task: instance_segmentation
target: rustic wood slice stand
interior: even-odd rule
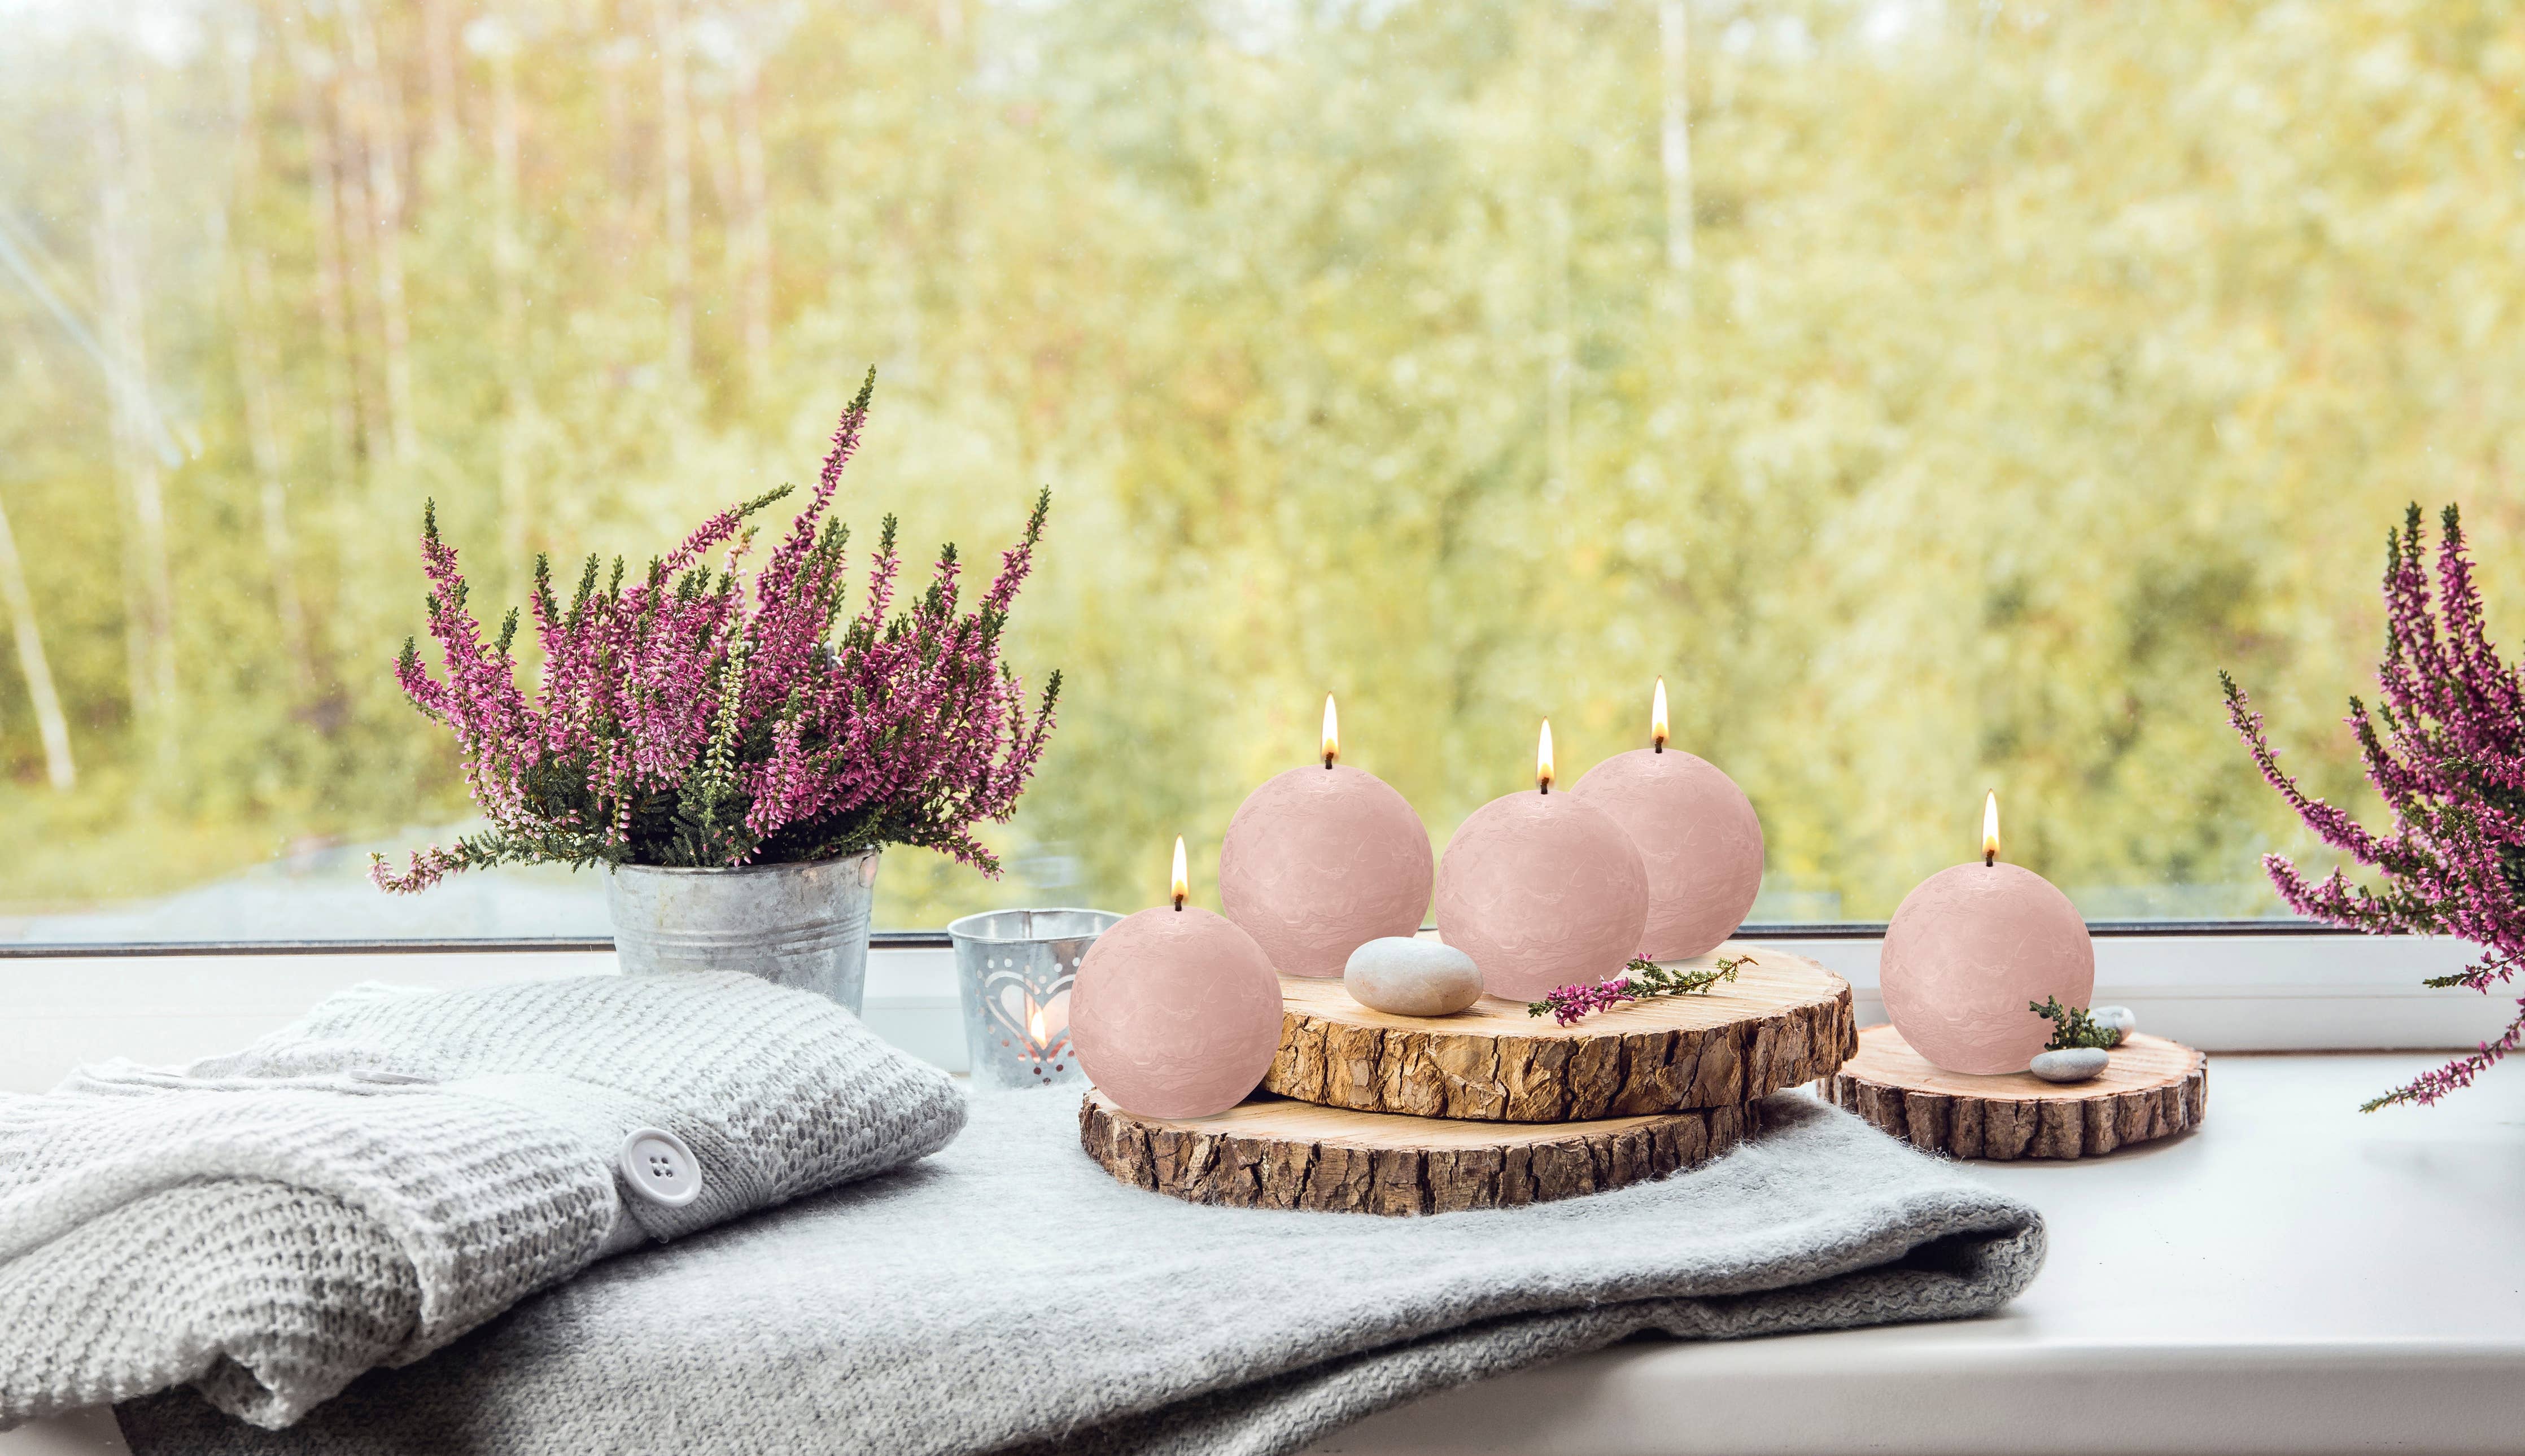
[[[1759,1106],[1731,1105],[1658,1115],[1546,1125],[1517,1125],[1364,1113],[1262,1096],[1214,1117],[1176,1121],[1137,1117],[1091,1090],[1080,1108],[1080,1141],[1088,1154],[1120,1181],[1193,1202],[1234,1206],[1411,1215],[1527,1204],[1599,1192],[1666,1176],[1727,1152],[1756,1128]]]
[[[2200,1051],[2160,1038],[2135,1034],[2111,1050],[2106,1071],[2088,1083],[2051,1084],[2026,1073],[1977,1077],[1940,1070],[1913,1051],[1890,1024],[1860,1031],[1857,1051],[1826,1082],[1827,1098],[1884,1131],[1922,1148],[1963,1158],[1998,1160],[2093,1158],[2131,1144],[2168,1137],[2200,1125],[2205,1111],[2205,1057]]]
[[[1850,986],[1811,960],[1767,947],[1731,943],[1685,964],[1706,967],[1718,956],[1753,956],[1734,983],[1720,983],[1706,994],[1647,999],[1589,1016],[1572,1028],[1528,1015],[1525,1003],[1488,995],[1467,1011],[1439,1019],[1397,1016],[1364,1008],[1336,980],[1283,977],[1284,1018],[1281,1046],[1262,1087],[1284,1097],[1357,1111],[1486,1122],[1558,1123],[1733,1107],[1829,1075],[1858,1046]]]

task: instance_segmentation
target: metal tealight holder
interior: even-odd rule
[[[977,1087],[997,1089],[1072,1085],[1084,1081],[1068,1036],[1070,990],[1080,964],[1094,940],[1123,916],[1095,908],[1003,909],[962,917],[948,925],[958,967],[971,1076]]]

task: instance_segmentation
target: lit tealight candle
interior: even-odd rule
[[[1080,1064],[1093,1084],[1122,1109],[1144,1116],[1168,1119],[1203,1118],[1236,1105],[1259,1086],[1278,1047],[1282,1017],[1279,983],[1269,961],[1251,936],[1227,918],[1188,904],[1189,887],[1183,840],[1176,839],[1169,907],[1149,908],[1123,918],[1096,940],[1078,969],[1070,995],[1069,1033]]]
[[[1443,941],[1472,956],[1489,994],[1519,1000],[1536,1000],[1560,985],[1596,983],[1617,972],[1639,946],[1649,908],[1648,873],[1639,849],[1613,818],[1571,794],[1555,795],[1552,742],[1548,719],[1538,739],[1537,792],[1507,795],[1477,809],[1454,835],[1438,866],[1435,918]]]
[[[1572,789],[1573,797],[1604,811],[1627,832],[1644,857],[1651,902],[1638,954],[1659,961],[1690,958],[1713,949],[1739,927],[1760,890],[1765,847],[1759,821],[1747,796],[1724,772],[1694,754],[1670,747],[1665,688],[1660,676],[1653,697],[1651,748],[1627,752],[1595,765]]]
[[[2067,898],[2041,875],[2001,860],[1996,792],[1987,798],[1981,860],[1945,869],[1919,884],[1897,908],[1881,947],[1880,985],[1889,1017],[1911,1048],[1934,1065],[1958,1074],[2022,1073],[2050,1039],[2054,1025],[2028,1008],[2053,997],[2069,1007],[2087,1007],[2094,991],[2094,950],[2085,923]]]
[[[1288,770],[1263,783],[1243,801],[1226,830],[1220,850],[1219,887],[1224,913],[1255,938],[1277,970],[1297,977],[1339,978],[1352,951],[1372,939],[1416,934],[1430,901],[1434,863],[1426,828],[1404,797],[1373,774],[1340,763],[1336,704],[1326,696],[1319,764]]]

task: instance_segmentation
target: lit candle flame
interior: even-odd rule
[[[1995,865],[2000,849],[1999,813],[1995,791],[1991,791],[1986,798],[1983,837],[1983,853],[1986,865]]]
[[[1183,909],[1189,895],[1188,873],[1184,840],[1179,836],[1175,841],[1172,859],[1170,891],[1173,908],[1179,911]]]
[[[1331,768],[1338,756],[1338,722],[1334,697],[1328,694],[1325,702],[1322,720],[1321,754],[1324,765],[1327,769]]]
[[[1539,739],[1537,764],[1537,778],[1540,792],[1548,795],[1555,776],[1552,733],[1548,718],[1542,721]]]
[[[1036,1005],[1032,1010],[1028,1020],[1028,1034],[1038,1052],[1043,1048],[1046,1042],[1046,1027],[1042,1008]]]
[[[1657,752],[1661,752],[1669,738],[1669,720],[1666,692],[1661,675],[1657,680],[1653,699],[1652,725],[1653,746]]]

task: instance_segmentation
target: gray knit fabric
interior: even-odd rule
[[[243,1051],[168,1072],[122,1063],[82,1070],[46,1096],[0,1096],[0,1425],[190,1383],[218,1406],[265,1426],[293,1421],[370,1367],[416,1361],[607,1253],[672,1237],[928,1155],[962,1127],[965,1101],[945,1075],[887,1046],[831,1001],[736,974],[649,978],[585,977],[443,994],[360,987]],[[626,1135],[647,1126],[680,1136],[702,1167],[702,1195],[677,1209],[619,1192],[615,1159]]]
[[[186,1391],[125,1405],[123,1423],[138,1456],[381,1456],[820,1452],[926,1456],[1010,1450],[1141,1456],[1274,1456],[1414,1395],[1651,1332],[1711,1339],[1987,1313],[2012,1297],[2040,1268],[2045,1238],[2035,1212],[1802,1094],[1773,1097],[1765,1135],[1702,1170],[1606,1194],[1532,1207],[1408,1219],[1196,1207],[1117,1184],[1078,1150],[1074,1095],[1025,1092],[977,1098],[969,1131],[936,1159],[667,1247],[613,1261],[535,1298],[421,1364],[371,1374],[288,1432],[261,1432],[222,1417]]]

